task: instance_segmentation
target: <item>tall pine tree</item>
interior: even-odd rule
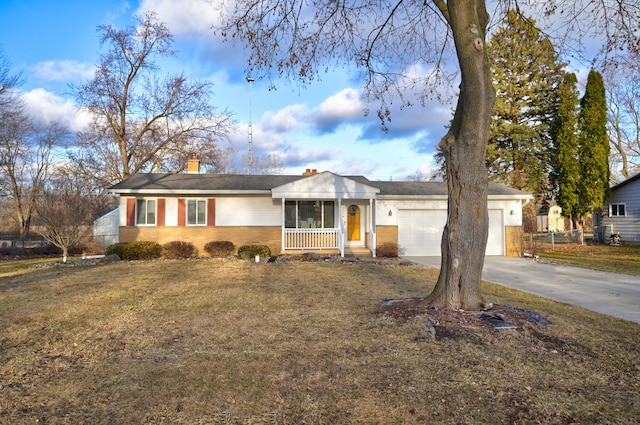
[[[588,78],[585,93],[580,103],[580,111],[578,119],[579,139],[579,155],[582,171],[577,185],[578,201],[576,213],[581,217],[603,206],[610,193],[610,178],[609,161],[610,147],[607,132],[607,104],[604,83],[601,74],[591,69]]]
[[[564,64],[560,62],[557,54],[551,42],[536,26],[534,20],[522,16],[515,11],[510,11],[501,27],[492,37],[488,46],[488,53],[492,63],[493,78],[497,94],[488,146],[487,163],[490,175],[492,179],[516,188],[530,191],[539,197],[547,194],[549,190],[549,182],[551,141],[550,126],[557,108],[557,93],[563,77]]]
[[[557,114],[552,126],[552,135],[554,146],[552,158],[553,168],[551,175],[551,181],[557,203],[562,209],[564,217],[572,217],[571,224],[575,223],[578,203],[578,183],[581,173],[579,153],[579,143],[577,131],[577,123],[579,99],[576,74],[567,73],[558,92],[558,105]]]

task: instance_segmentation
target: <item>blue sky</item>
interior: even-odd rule
[[[91,78],[93,66],[97,63],[100,47],[97,25],[106,24],[121,28],[133,24],[132,16],[153,10],[174,34],[176,57],[162,63],[162,72],[184,72],[190,77],[214,82],[214,105],[233,113],[238,122],[237,130],[222,145],[230,144],[241,156],[247,152],[247,129],[250,99],[252,104],[253,142],[253,156],[279,155],[284,163],[283,174],[298,174],[308,168],[348,175],[364,175],[372,179],[387,180],[404,180],[416,174],[430,175],[434,166],[432,156],[450,118],[454,100],[449,103],[428,102],[423,108],[417,100],[413,107],[392,111],[392,120],[386,133],[380,129],[380,123],[375,113],[365,117],[364,110],[368,107],[375,112],[377,105],[366,105],[362,98],[361,81],[352,80],[342,68],[323,75],[321,80],[307,87],[299,87],[295,82],[276,81],[277,91],[268,91],[268,82],[256,80],[250,89],[246,79],[245,67],[247,55],[241,48],[222,43],[209,28],[219,18],[208,0],[142,0],[138,1],[96,0],[82,2],[67,0],[1,0],[0,5],[0,46],[16,72],[21,72],[25,82],[22,88],[28,105],[34,115],[47,119],[58,119],[75,129],[81,128],[84,118],[76,113],[69,91],[69,86]]]
[[[247,153],[249,106],[251,100],[254,156],[279,155],[284,162],[283,174],[298,174],[308,167],[348,175],[364,175],[372,179],[401,180],[418,173],[431,174],[434,147],[445,131],[444,126],[450,118],[452,105],[435,103],[424,108],[416,106],[395,115],[387,133],[382,131],[375,113],[365,117],[360,82],[352,80],[343,70],[323,74],[321,80],[307,87],[300,87],[295,82],[277,81],[277,91],[269,91],[267,82],[257,79],[249,89],[245,74],[246,53],[240,48],[221,43],[209,29],[216,19],[215,10],[204,0],[144,0],[140,1],[94,0],[85,2],[38,0],[3,0],[0,4],[0,45],[15,72],[20,72],[24,80],[22,89],[32,114],[48,119],[58,119],[75,129],[81,128],[84,119],[75,110],[68,86],[90,78],[100,50],[97,26],[106,23],[120,28],[133,23],[132,16],[153,9],[174,34],[177,57],[163,63],[162,72],[184,72],[190,77],[214,82],[214,104],[220,109],[228,109],[238,121],[237,131],[223,145],[230,143],[240,155]]]

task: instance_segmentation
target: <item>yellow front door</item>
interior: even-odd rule
[[[347,224],[347,237],[348,241],[360,241],[360,208],[356,205],[352,205],[348,207],[347,217],[348,215]]]

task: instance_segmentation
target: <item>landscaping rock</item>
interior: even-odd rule
[[[116,254],[109,254],[102,258],[97,261],[97,263],[102,264],[107,264],[121,261],[121,258]]]

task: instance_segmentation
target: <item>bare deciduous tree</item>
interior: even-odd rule
[[[14,215],[20,235],[20,239],[24,242],[29,233],[36,200],[47,178],[52,159],[52,149],[66,137],[67,131],[64,127],[56,123],[45,124],[37,122],[27,115],[18,88],[20,84],[20,78],[10,74],[10,67],[4,57],[0,57],[0,124],[0,169],[2,173],[3,188],[8,195],[12,202]]]
[[[177,172],[195,152],[203,161],[220,154],[215,142],[227,134],[235,123],[228,112],[218,113],[209,100],[212,95],[212,84],[205,81],[190,81],[182,74],[159,77],[155,58],[173,56],[172,43],[174,39],[164,23],[158,21],[155,13],[148,13],[137,20],[137,26],[120,30],[111,26],[100,26],[102,44],[107,46],[106,52],[102,55],[93,79],[73,88],[77,105],[90,112],[92,119],[88,129],[79,133],[79,151],[74,153],[75,159],[89,169],[93,175],[102,177],[103,184],[113,183],[134,174],[156,168],[164,171]]]
[[[69,253],[69,248],[79,243],[92,229],[92,220],[101,213],[105,211],[105,197],[98,192],[87,187],[84,179],[81,174],[75,172],[73,166],[61,166],[56,169],[43,189],[36,204],[38,228],[39,233],[52,244],[63,251],[63,262],[66,263]]]
[[[607,70],[604,75],[607,92],[609,138],[612,146],[611,155],[612,172],[617,170],[618,174],[613,175],[614,183],[620,175],[624,179],[629,178],[640,170],[640,67],[637,63],[640,58],[640,55],[630,61],[615,69]]]
[[[0,147],[0,165],[2,172],[0,175],[0,190],[2,195],[7,196],[10,194],[10,182],[6,170],[8,140],[10,140],[16,132],[16,127],[21,126],[20,122],[25,119],[23,112],[24,108],[17,91],[22,83],[20,75],[12,73],[12,64],[0,49]]]
[[[32,122],[28,117],[21,124],[14,127],[6,139],[4,134],[0,141],[0,154],[3,170],[6,174],[10,196],[13,201],[14,211],[22,242],[28,236],[37,199],[48,177],[50,167],[53,161],[52,150],[67,137],[68,130],[58,123],[44,124]]]
[[[439,143],[444,156],[449,195],[447,222],[443,232],[441,270],[436,286],[426,301],[434,305],[475,310],[482,301],[480,286],[488,231],[486,148],[495,96],[485,45],[490,16],[483,0],[434,0],[430,1],[374,0],[365,2],[282,0],[238,0],[231,8],[221,7],[224,23],[218,32],[228,40],[241,40],[250,49],[249,74],[259,76],[258,69],[269,75],[276,74],[309,83],[326,67],[347,62],[364,73],[366,93],[382,104],[377,113],[384,124],[389,117],[388,102],[396,96],[406,104],[411,101],[402,97],[405,90],[418,88],[424,97],[433,95],[437,84],[447,82],[446,54],[453,48],[460,72],[459,94],[455,114],[447,133]],[[578,37],[589,31],[607,37],[608,44],[637,50],[637,18],[640,6],[634,1],[557,0],[521,2],[526,5],[528,15],[544,17],[562,16],[565,30],[569,24]],[[503,13],[520,2],[499,1],[497,13]],[[423,68],[422,76],[408,71]]]

